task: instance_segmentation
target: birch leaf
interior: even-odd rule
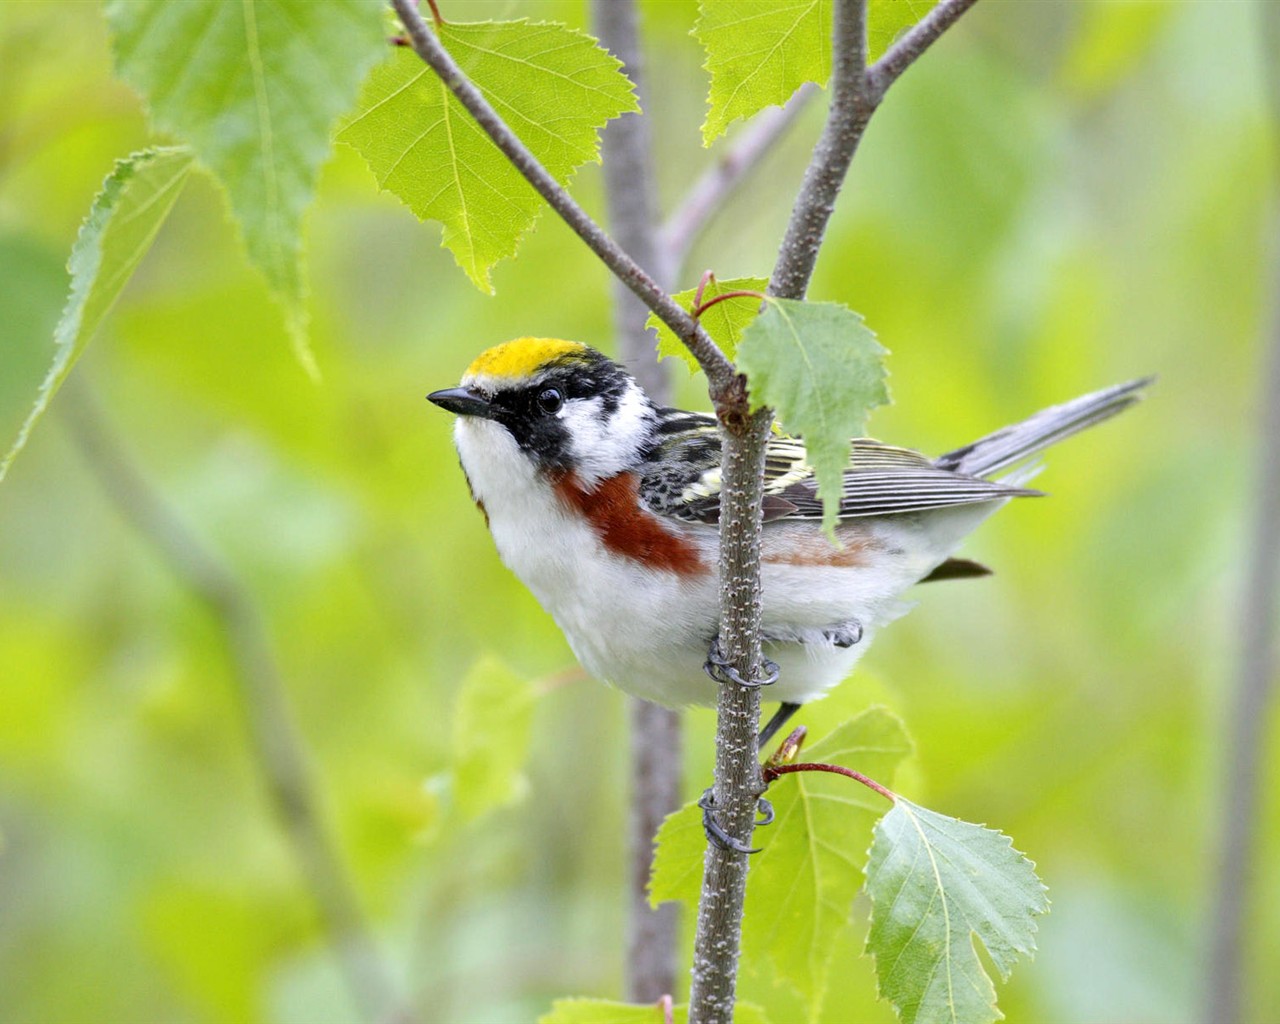
[[[766,310],[747,327],[740,342],[737,365],[747,374],[753,407],[772,406],[786,430],[802,436],[824,506],[824,526],[831,530],[837,520],[844,471],[850,455],[852,438],[863,434],[869,410],[889,400],[882,357],[886,352],[858,314],[840,304],[771,299]]]
[[[977,954],[973,939],[978,937],[1001,978],[1006,981],[1019,955],[1031,957],[1035,949],[1036,916],[1048,912],[1046,891],[1029,860],[1012,847],[1010,839],[999,832],[930,811],[899,797],[891,811],[878,822],[867,868],[867,890],[873,903],[867,949],[874,956],[881,995],[893,1004],[904,1024],[987,1024],[1003,1017],[996,1008],[994,988]]]
[[[468,673],[460,689],[452,738],[458,752],[453,770],[453,793],[457,808],[464,820],[473,821],[491,811],[518,801],[528,789],[523,769],[527,761],[537,694],[534,685],[493,657],[483,657]]]
[[[521,237],[531,228],[544,202],[431,70],[412,51],[400,50],[374,70],[361,95],[358,108],[337,137],[360,152],[381,186],[401,200],[420,220],[435,219],[443,224],[443,243],[477,287],[491,294],[490,269],[500,260],[514,255]],[[450,23],[438,28],[440,39],[455,61],[531,151],[563,186],[582,164],[599,161],[599,131],[609,119],[639,109],[629,80],[622,74],[620,62],[588,36],[560,24],[521,22]]]
[[[331,124],[354,103],[361,79],[387,48],[380,5],[376,0],[241,0],[111,0],[106,8],[118,73],[145,97],[155,128],[189,142],[200,160],[224,186],[250,259],[284,309],[290,336],[303,364],[314,370],[307,343],[302,235],[302,216],[313,197],[321,165],[329,154]]]
[[[830,0],[701,0],[694,32],[706,51],[705,67],[710,75],[707,116],[702,129],[704,145],[710,145],[735,120],[749,118],[767,106],[784,104],[799,87],[809,80],[825,87],[831,74],[832,13]],[[870,0],[867,11],[868,62],[876,61],[903,30],[916,22],[934,6],[934,0]]]
[[[776,809],[774,824],[755,830],[751,841],[761,848],[749,873],[742,944],[748,955],[767,954],[780,975],[816,1006],[824,990],[837,934],[849,919],[854,898],[862,884],[862,868],[874,821],[890,807],[884,798],[849,779],[825,773],[796,773],[779,778],[766,793]],[[888,786],[898,765],[912,748],[900,719],[879,706],[862,712],[804,751],[801,760],[846,764]],[[651,905],[676,898],[696,907],[702,878],[703,856],[706,845],[699,809],[692,802],[666,818],[659,832],[650,889]]]
[[[147,149],[118,161],[92,205],[74,243],[68,263],[71,279],[68,297],[54,334],[54,352],[52,362],[27,417],[0,465],[1,481],[18,453],[24,447],[35,424],[45,410],[145,256],[183,188],[192,165],[192,153],[186,148]]]

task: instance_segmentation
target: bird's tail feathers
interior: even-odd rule
[[[1153,376],[1104,389],[1043,410],[1024,420],[939,457],[935,462],[939,467],[974,477],[985,477],[1016,464],[1054,444],[1120,412],[1141,399],[1143,389],[1153,382]]]

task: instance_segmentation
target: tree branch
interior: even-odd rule
[[[681,713],[634,698],[628,700],[630,733],[629,912],[626,952],[627,998],[635,1003],[652,1003],[676,991],[678,905],[672,901],[653,909],[648,902],[648,885],[652,867],[655,835],[664,818],[680,806],[682,773]],[[603,170],[610,228],[619,245],[641,265],[654,268],[654,278],[665,292],[672,287],[672,270],[657,244],[652,142],[648,118],[641,114],[625,114],[607,127],[603,136]],[[614,319],[620,357],[654,401],[666,406],[671,401],[671,380],[667,364],[656,359],[653,339],[645,326],[647,307],[619,280],[614,278]],[[592,0],[592,19],[600,40],[622,63],[644,105],[645,85],[635,0]]]
[[[720,212],[748,175],[758,167],[764,158],[792,126],[810,102],[821,90],[812,83],[805,83],[784,106],[771,108],[758,114],[741,132],[727,151],[698,178],[672,214],[667,218],[659,232],[659,265],[670,268],[671,280],[678,278],[690,250],[708,224]]]
[[[971,7],[975,4],[978,0],[942,0],[895,42],[869,70],[867,74],[869,94],[874,105],[878,104],[890,86],[949,28]]]
[[[1241,1020],[1247,1017],[1245,963],[1246,910],[1256,889],[1257,853],[1262,784],[1266,778],[1266,731],[1275,697],[1278,640],[1274,625],[1280,600],[1280,257],[1280,215],[1272,218],[1271,253],[1276,286],[1271,293],[1273,306],[1269,345],[1263,357],[1269,364],[1260,397],[1262,408],[1253,527],[1240,610],[1240,647],[1233,707],[1227,727],[1225,779],[1221,786],[1222,837],[1212,923],[1209,965],[1203,1014],[1204,1022]],[[1276,155],[1280,160],[1280,40],[1280,7],[1269,3],[1258,8],[1262,20],[1263,59]],[[1275,181],[1275,198],[1280,202],[1280,174]]]
[[[866,0],[836,0],[834,9],[832,99],[827,122],[804,179],[770,283],[770,293],[792,298],[803,297],[837,193],[872,107],[860,101],[864,80],[866,41]],[[759,679],[762,659],[759,632],[762,605],[759,573],[763,464],[773,411],[760,410],[733,451],[725,443],[721,520],[721,646],[746,679]],[[690,1024],[732,1024],[747,870],[747,854],[708,843],[694,951],[690,1005]],[[718,701],[714,808],[722,829],[745,842],[753,830],[756,799],[765,789],[756,747],[761,695],[758,689],[721,684]]]
[[[416,8],[415,0],[391,0],[416,53],[437,75],[513,165],[618,278],[679,337],[694,356],[708,378],[710,394],[719,412],[740,415],[745,406],[745,388],[729,361],[695,320],[666,294],[659,284],[586,213],[534,156],[461,71]]]
[[[834,0],[831,106],[790,218],[768,289],[772,296],[795,299],[804,298],[831,215],[855,151],[880,98],[873,98],[866,63],[866,0]],[[745,678],[758,678],[761,661],[759,634],[761,600],[759,574],[763,459],[772,421],[771,409],[757,411],[741,438],[725,438],[721,522],[721,644]],[[690,1010],[690,1024],[731,1024],[735,994],[747,865],[746,854],[708,844],[695,945]],[[738,840],[750,837],[756,800],[764,788],[756,747],[760,690],[721,684],[718,705],[715,810],[723,829]],[[894,60],[905,68],[959,14],[923,35],[924,41]]]
[[[389,971],[377,949],[342,861],[327,833],[304,750],[290,714],[286,690],[275,663],[265,625],[253,601],[234,575],[211,554],[151,487],[112,430],[88,388],[75,376],[63,386],[70,400],[62,404],[76,442],[107,497],[154,550],[178,580],[208,608],[225,646],[238,701],[249,734],[250,746],[276,819],[291,845],[355,1003],[368,1021],[411,1019]]]
[[[866,69],[866,0],[836,0],[833,12],[833,52],[830,107],[824,129],[816,145],[791,214],[768,289],[772,296],[803,300],[842,184],[875,105],[868,95]]]
[[[836,5],[835,43],[833,48],[832,95],[827,121],[797,197],[769,287],[770,295],[801,300],[805,296],[828,223],[852,160],[871,117],[889,87],[977,0],[943,0],[912,28],[871,68],[866,68],[866,18],[864,5],[840,0]]]

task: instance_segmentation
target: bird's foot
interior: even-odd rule
[[[748,854],[760,853],[760,848],[754,848],[728,834],[719,823],[714,814],[714,787],[708,787],[697,801],[697,806],[703,810],[703,827],[708,840],[720,848]],[[774,811],[771,803],[762,797],[757,800],[757,810],[760,816],[754,823],[755,826],[766,826],[774,821]]]
[[[823,629],[823,636],[827,641],[840,648],[848,648],[854,646],[862,639],[864,632],[861,623],[853,619]]]
[[[718,637],[712,642],[704,668],[706,674],[718,683],[730,682],[748,688],[758,688],[771,685],[778,680],[780,671],[777,664],[768,659],[762,658],[761,668],[764,674],[761,679],[750,679],[743,677],[724,655]]]

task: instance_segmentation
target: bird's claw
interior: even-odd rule
[[[756,827],[766,826],[772,824],[775,818],[775,813],[771,802],[763,797],[757,798],[757,811],[760,816],[755,822]]]
[[[762,658],[761,666],[764,673],[763,679],[747,679],[736,669],[724,655],[717,637],[712,643],[704,668],[707,675],[718,683],[730,682],[748,688],[760,688],[777,682],[780,672],[779,666],[771,660]]]
[[[823,631],[824,637],[836,647],[843,648],[849,648],[860,642],[863,637],[864,631],[861,623],[852,619]]]
[[[703,813],[703,827],[708,840],[722,849],[748,854],[761,852],[759,848],[754,848],[730,835],[721,827],[714,815],[714,787],[708,787],[697,801],[697,806],[701,808]],[[755,825],[766,825],[772,822],[774,816],[772,806],[761,797],[756,806],[762,815],[762,819],[756,821]]]

